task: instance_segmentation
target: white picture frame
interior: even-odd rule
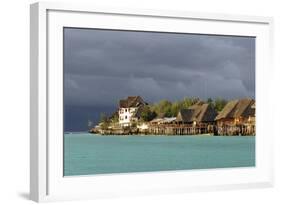
[[[30,100],[31,115],[30,140],[30,198],[38,202],[45,201],[122,196],[198,191],[259,187],[268,187],[273,185],[273,132],[269,128],[273,113],[266,112],[266,108],[272,106],[267,91],[272,88],[270,79],[272,72],[273,19],[269,17],[264,17],[173,11],[166,11],[114,8],[99,8],[93,5],[62,3],[53,3],[39,2],[31,5],[30,20],[30,75],[31,79],[30,88],[31,93]],[[119,29],[195,33],[206,34],[256,36],[256,95],[257,111],[256,166],[252,168],[236,168],[201,170],[155,172],[68,177],[63,177],[62,171],[63,163],[62,107],[63,90],[62,83],[62,44],[63,40],[62,28],[66,26],[71,27]]]

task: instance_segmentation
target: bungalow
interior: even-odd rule
[[[229,101],[223,109],[218,115],[215,120],[216,120],[217,124],[218,132],[219,135],[254,135],[255,133],[255,100],[247,98],[243,98],[245,99],[235,100]]]
[[[140,118],[141,116],[141,112],[144,106],[144,105],[148,104],[139,96],[130,96],[126,98],[128,99],[123,99],[119,101],[119,107],[118,111],[119,117],[119,125],[123,127],[130,126],[131,126],[133,122],[137,122]]]
[[[205,123],[213,123],[215,118],[217,114],[216,110],[210,105],[207,103],[201,102],[199,102],[191,106],[187,109],[181,109],[178,114],[176,120],[178,123],[183,124],[191,124],[195,125]]]
[[[213,106],[212,106],[207,103],[201,102],[201,101],[191,106],[187,109],[181,109],[178,114],[176,118],[176,122],[180,125],[186,125],[189,127],[187,131],[185,131],[189,134],[209,133],[213,133],[214,130],[213,130],[215,122],[214,121],[217,114],[217,113]]]

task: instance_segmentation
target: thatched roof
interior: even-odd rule
[[[119,102],[119,107],[122,108],[137,107],[139,107],[141,105],[148,104],[139,96],[128,96],[127,99],[121,99]]]
[[[190,123],[195,121],[198,122],[210,122],[214,121],[215,117],[216,117],[217,113],[214,108],[210,105],[206,103],[199,102],[194,105],[190,106],[188,109],[184,109],[180,110],[177,117],[177,121],[180,121]]]
[[[198,101],[198,102],[190,106],[188,109],[196,109],[203,105],[203,104],[207,104],[202,101]]]
[[[196,116],[195,115],[195,120],[193,121],[204,122],[210,122],[214,121],[215,118],[217,114],[216,110],[210,105],[206,103],[204,104],[199,108],[198,109],[200,110]]]
[[[231,100],[233,101],[229,101],[224,107],[222,111],[220,111],[216,118],[216,120],[218,120],[224,118],[230,118],[228,117],[232,116],[232,112],[237,104],[238,102],[238,100]]]
[[[256,108],[256,103],[254,101],[254,104],[250,107],[254,109]]]
[[[216,118],[216,120],[218,120],[226,118],[232,118],[245,117],[254,116],[255,114],[255,102],[253,99],[245,98],[244,99],[236,100],[229,101],[223,109],[218,115]]]
[[[194,111],[193,109],[181,109],[178,114],[177,117],[176,121],[177,119],[177,121],[186,122],[191,122],[192,120],[192,118]]]

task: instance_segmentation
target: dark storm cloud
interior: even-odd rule
[[[131,95],[141,95],[147,102],[154,102],[164,98],[171,100],[180,99],[186,96],[194,96],[202,98],[215,97],[231,98],[255,97],[255,39],[247,37],[233,37],[200,35],[139,32],[111,31],[83,29],[74,29],[66,28],[64,32],[64,44],[65,104],[79,106],[116,106],[119,99]]]

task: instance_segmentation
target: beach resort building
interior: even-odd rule
[[[223,109],[217,116],[215,119],[217,124],[217,131],[219,135],[255,135],[255,100],[247,98],[243,98],[245,99],[235,100],[229,101]]]
[[[150,121],[150,125],[149,132],[155,134],[183,135],[194,134],[198,134],[213,133],[214,129],[215,122],[214,120],[217,114],[216,110],[212,106],[207,103],[199,102],[192,106],[187,109],[181,109],[178,113],[176,117],[166,118],[158,118]]]
[[[191,124],[194,126],[202,124],[213,124],[214,122],[214,120],[217,115],[215,108],[207,103],[201,102],[199,102],[191,106],[187,109],[184,109],[180,110],[177,116],[176,121],[180,124]]]
[[[122,135],[133,134],[171,135],[200,135],[205,134],[212,135],[231,135],[235,136],[240,135],[255,135],[255,100],[247,98],[233,100],[229,101],[219,113],[215,110],[215,105],[200,101],[186,109],[180,109],[176,116],[168,117],[160,115],[148,122],[141,119],[141,115],[147,104],[140,96],[130,96],[125,99],[120,100],[118,110],[113,114],[114,118],[119,120],[114,122],[108,123],[107,128],[103,128],[103,124],[101,123],[90,131],[94,133]]]
[[[207,103],[202,102],[198,102],[187,109],[183,109],[179,111],[178,116],[177,114],[176,122],[181,125],[187,125],[187,129],[185,132],[188,133],[198,134],[199,133],[213,133],[214,130],[215,120],[217,113],[214,107]]]
[[[133,122],[138,122],[136,121],[140,120],[142,110],[144,106],[144,105],[148,104],[139,96],[130,96],[126,98],[128,99],[123,99],[119,101],[119,107],[118,111],[119,117],[119,125],[123,127],[130,126],[131,126]]]

